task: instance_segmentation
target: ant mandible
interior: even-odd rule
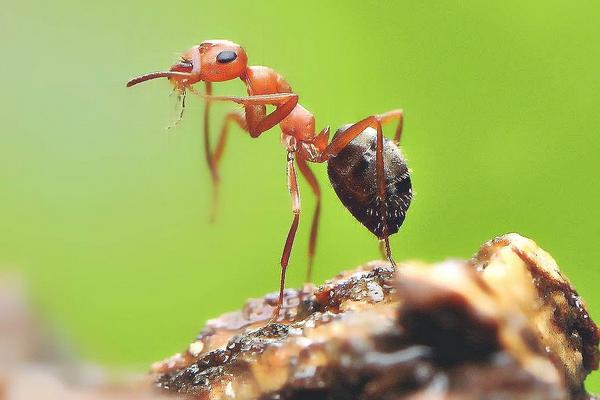
[[[230,124],[234,123],[255,138],[279,123],[282,133],[282,142],[287,151],[287,166],[288,188],[291,196],[293,217],[280,259],[281,273],[278,303],[273,312],[273,321],[278,319],[284,299],[285,276],[300,216],[300,198],[294,161],[316,196],[316,204],[311,227],[308,252],[307,282],[310,278],[315,251],[321,204],[321,192],[317,179],[307,163],[328,163],[328,173],[331,183],[339,198],[352,214],[380,240],[388,260],[395,268],[388,237],[397,232],[403,222],[412,198],[411,180],[405,160],[397,146],[400,140],[403,126],[403,111],[398,109],[381,114],[371,115],[355,123],[339,128],[329,143],[329,126],[316,134],[314,115],[298,103],[298,96],[283,77],[273,69],[263,66],[248,66],[246,53],[241,46],[227,40],[209,40],[191,48],[169,70],[142,75],[127,82],[127,88],[152,79],[167,77],[178,93],[184,96],[187,89],[195,93],[192,85],[201,81],[205,83],[204,139],[206,160],[210,170],[213,187],[213,211],[219,182],[218,167],[223,153]],[[230,112],[225,117],[216,148],[211,150],[209,138],[209,116],[210,104],[215,101],[230,101],[244,106],[244,113]],[[212,83],[232,80],[240,77],[247,89],[248,97],[212,96]],[[381,125],[397,120],[397,127],[393,141],[384,138]],[[266,105],[276,107],[267,115]]]

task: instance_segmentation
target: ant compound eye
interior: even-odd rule
[[[237,58],[237,54],[233,51],[222,51],[217,55],[216,59],[218,63],[223,63],[221,64],[229,63],[233,61]]]

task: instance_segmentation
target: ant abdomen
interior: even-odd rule
[[[382,207],[378,192],[376,173],[376,143],[377,133],[375,129],[368,127],[334,157],[328,161],[328,175],[331,183],[340,200],[356,219],[380,239],[397,232],[404,220],[412,198],[411,180],[406,162],[400,150],[392,140],[384,139],[383,153],[385,182],[385,203]],[[335,136],[346,130],[351,125],[347,125],[337,130]]]

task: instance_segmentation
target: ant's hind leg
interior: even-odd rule
[[[376,172],[377,188],[380,204],[380,213],[382,220],[382,228],[383,226],[382,238],[384,243],[386,255],[393,268],[396,269],[396,264],[392,257],[391,249],[389,239],[387,223],[385,219],[387,214],[386,203],[386,198],[385,175],[383,153],[383,133],[381,120],[378,119],[376,126],[377,131],[376,160]]]
[[[307,269],[306,282],[312,282],[312,277],[313,263],[316,250],[316,243],[318,231],[321,206],[321,193],[318,181],[305,160],[299,156],[296,160],[301,173],[309,184],[315,196],[316,200],[315,210],[312,219],[308,252],[308,264]]]
[[[280,286],[278,303],[272,314],[271,322],[277,321],[283,304],[285,284],[286,270],[288,265],[291,252],[297,229],[299,224],[300,210],[300,196],[297,182],[297,178],[294,166],[294,152],[288,152],[287,159],[287,164],[288,186],[292,202],[293,219],[285,243],[280,262],[281,268]]]
[[[382,124],[397,120],[399,121],[396,132],[395,139],[399,140],[401,136],[403,123],[403,113],[401,109],[394,110],[378,115],[372,115],[350,126],[334,138],[330,144],[313,160],[316,162],[324,162],[335,156],[347,146],[350,142],[364,131],[368,127],[375,128],[377,132],[376,143],[376,173],[377,195],[381,209],[379,211],[382,219],[384,219],[386,214],[386,195],[383,152],[383,137]],[[386,220],[381,221],[383,231],[379,238],[383,241],[385,253],[387,258],[394,268],[397,267],[392,257],[389,239],[388,230]]]
[[[383,259],[387,258],[386,250],[385,248],[385,244],[382,240],[378,240],[378,247],[380,254],[382,258]]]
[[[321,151],[319,155],[310,161],[319,162],[325,162],[335,156],[368,127],[377,129],[377,127],[396,120],[398,121],[398,123],[394,137],[394,140],[397,144],[401,138],[403,123],[403,110],[399,109],[395,109],[381,114],[368,116],[362,120],[355,123],[347,128],[341,133],[334,137],[333,139],[325,149]]]
[[[400,143],[404,122],[404,115],[402,109],[397,109],[386,112],[380,115],[380,119],[382,126],[389,122],[396,120],[398,120],[395,133],[393,139],[396,144]]]

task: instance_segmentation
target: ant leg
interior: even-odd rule
[[[379,247],[380,256],[381,254],[382,259],[387,257],[386,252],[385,245],[383,241],[379,240],[378,242],[379,244],[378,249]]]
[[[380,115],[372,115],[350,126],[344,131],[336,136],[332,141],[314,160],[316,162],[324,162],[335,156],[351,142],[355,138],[367,128],[370,127],[377,129],[376,148],[376,177],[378,193],[378,199],[381,205],[380,215],[385,219],[386,211],[385,206],[386,202],[384,166],[383,153],[383,137],[382,124],[395,120],[399,120],[396,136],[399,140],[402,129],[403,114],[401,110],[394,110]],[[387,223],[382,223],[383,231],[380,238],[384,242],[386,257],[395,269],[396,265],[392,257],[387,230]]]
[[[312,272],[315,253],[321,206],[321,191],[317,180],[315,176],[304,159],[299,156],[296,161],[301,173],[309,184],[316,198],[316,204],[311,225],[308,253],[308,265],[307,269],[306,282],[312,282]]]
[[[211,102],[209,98],[207,98],[204,110],[203,133],[205,158],[210,171],[212,188],[212,205],[209,221],[214,223],[216,212],[216,205],[218,202],[218,194],[219,178],[216,166],[213,159],[210,141],[210,114]],[[205,88],[206,96],[209,97],[212,93],[212,82],[205,82]]]
[[[397,268],[392,256],[387,226],[385,219],[387,213],[386,206],[386,194],[385,179],[383,153],[383,134],[381,120],[377,119],[377,135],[376,158],[376,174],[378,193],[379,200],[381,205],[380,208],[380,214],[383,220],[382,223],[383,231],[382,235],[385,247],[386,255],[394,270]]]
[[[205,158],[208,165],[211,177],[212,189],[212,203],[210,217],[211,222],[215,222],[218,206],[220,177],[218,173],[218,167],[219,161],[223,153],[226,142],[229,121],[234,120],[242,129],[246,130],[246,123],[242,116],[236,113],[230,113],[225,116],[224,123],[222,127],[218,142],[214,152],[211,151],[210,136],[210,113],[212,89],[212,82],[205,82],[206,103],[204,111],[204,119],[203,130]],[[195,95],[199,93],[194,91]]]
[[[212,160],[210,141],[210,113],[211,101],[207,99],[205,106],[204,112],[203,131],[204,142],[205,158],[210,170],[213,182],[214,183],[218,178]],[[206,95],[209,96],[212,94],[212,82],[205,82]]]
[[[213,153],[213,161],[217,170],[220,163],[221,157],[222,157],[227,140],[228,135],[229,125],[231,122],[235,122],[242,130],[247,131],[247,125],[244,116],[237,112],[230,112],[224,117],[224,121],[221,130],[218,142],[214,152]]]
[[[211,222],[215,222],[218,209],[220,180],[219,169],[220,161],[224,152],[225,146],[227,142],[228,133],[231,122],[235,122],[242,130],[247,131],[246,122],[243,115],[242,115],[237,112],[231,112],[226,114],[216,146],[214,150],[210,156],[211,158],[210,164],[213,168],[217,179],[213,181],[213,197],[210,220]]]
[[[281,272],[279,296],[277,305],[273,312],[271,319],[272,322],[277,321],[283,304],[286,272],[294,240],[299,223],[300,211],[300,197],[294,165],[294,152],[288,152],[287,159],[288,188],[291,196],[292,204],[293,220],[288,233],[285,243],[280,262],[281,268]]]
[[[393,121],[394,120],[399,120],[395,135],[394,140],[400,140],[403,126],[403,111],[400,109],[396,109],[382,114],[369,116],[360,121],[357,122],[349,127],[344,131],[336,136],[320,154],[311,161],[318,162],[325,162],[332,157],[334,157],[354,139],[368,127],[377,129],[377,125],[382,125]]]
[[[276,93],[278,94],[258,95],[254,95],[246,97],[228,96],[205,96],[207,100],[218,101],[231,101],[244,106],[246,115],[247,129],[252,138],[256,138],[262,133],[270,129],[279,123],[290,114],[298,102],[298,95],[294,93]],[[277,108],[269,114],[266,114],[266,105],[271,105]]]
[[[387,123],[397,119],[398,121],[393,141],[397,144],[401,143],[400,142],[404,123],[404,115],[402,109],[397,109],[384,113],[380,115],[381,123],[383,125]]]

